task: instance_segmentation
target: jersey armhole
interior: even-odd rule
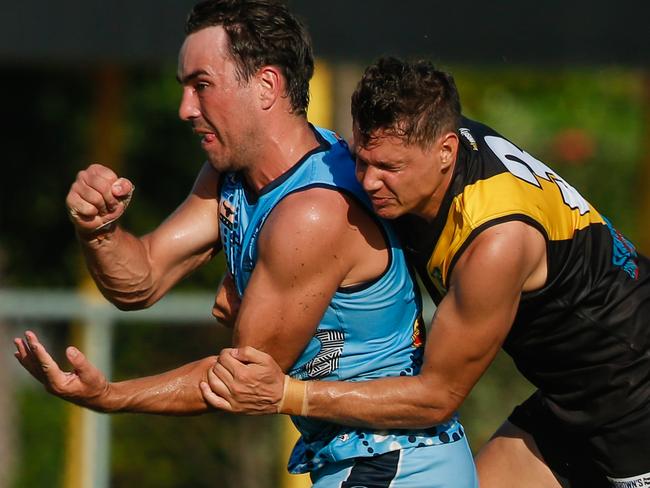
[[[360,292],[370,287],[381,280],[389,271],[393,264],[393,248],[394,242],[392,241],[384,224],[379,218],[355,193],[348,189],[325,183],[314,183],[295,189],[283,196],[280,201],[289,195],[315,188],[321,188],[337,192],[349,197],[355,201],[359,206],[373,221],[381,233],[388,252],[388,261],[384,270],[376,277],[363,283],[337,288],[337,293],[350,294]]]
[[[549,238],[547,233],[543,226],[533,218],[525,214],[511,214],[492,219],[484,223],[473,229],[454,255],[450,264],[449,269],[445,277],[444,282],[446,288],[451,278],[452,273],[456,264],[460,257],[467,248],[480,233],[493,226],[507,222],[516,221],[524,222],[538,230],[543,236],[546,242],[547,262],[549,258]],[[550,280],[548,276],[545,285],[539,290],[525,293],[526,295],[538,293],[546,289]]]

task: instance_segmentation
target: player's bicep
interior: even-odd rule
[[[519,304],[523,288],[529,276],[535,272],[540,254],[543,250],[543,239],[528,242],[528,229],[523,228],[526,224],[518,222],[505,224],[484,232],[470,245],[455,267],[448,292],[436,311],[428,342],[423,372],[438,381],[447,391],[452,403],[460,404],[495,357],[512,326]]]
[[[321,280],[302,280],[293,287],[288,287],[278,283],[277,275],[264,266],[257,265],[244,295],[235,326],[233,339],[235,347],[252,346],[270,354],[285,371],[293,365],[313,335],[333,294],[334,290],[314,281]]]
[[[161,288],[165,290],[212,257],[220,249],[218,211],[218,187],[219,177],[215,170],[206,163],[202,168],[189,195],[179,207],[157,228],[142,239],[147,251],[155,281],[160,283]]]
[[[252,346],[271,354],[284,370],[292,366],[313,335],[334,294],[346,275],[348,267],[340,242],[347,230],[345,220],[346,212],[313,202],[303,206],[300,198],[287,197],[274,211],[262,231],[258,245],[259,257],[249,283],[244,294],[236,325],[234,338],[237,346]],[[319,207],[326,209],[327,215],[320,212]]]

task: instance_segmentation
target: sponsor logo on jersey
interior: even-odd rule
[[[474,151],[478,151],[478,146],[475,139],[474,138],[469,129],[465,128],[460,128],[459,131],[462,136],[465,137],[470,144],[473,150]]]
[[[232,204],[225,199],[221,199],[219,207],[219,218],[221,223],[231,230],[233,229],[236,210]]]

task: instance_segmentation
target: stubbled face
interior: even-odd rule
[[[410,212],[428,219],[435,217],[449,180],[450,168],[448,158],[455,157],[455,150],[452,155],[448,148],[442,148],[442,140],[436,141],[431,148],[424,149],[416,145],[405,145],[401,138],[378,131],[365,147],[355,142],[356,152],[356,176],[371,199],[375,212],[383,218],[393,219]],[[356,128],[354,134],[355,141],[359,140]]]
[[[222,27],[215,26],[203,29],[186,37],[179,54],[177,77],[183,88],[183,93],[179,109],[180,118],[191,123],[195,133],[201,137],[201,144],[212,166],[219,171],[232,171],[245,169],[253,159],[253,154],[255,146],[254,137],[256,133],[256,113],[255,98],[251,84],[239,81],[235,64],[228,52],[228,38]]]

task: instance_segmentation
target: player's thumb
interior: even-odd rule
[[[269,355],[250,346],[246,346],[246,347],[234,349],[231,350],[231,355],[238,360],[244,363],[250,363],[261,364],[271,362],[274,360]]]
[[[66,356],[68,360],[72,366],[79,377],[83,380],[89,376],[95,373],[96,369],[88,360],[84,354],[74,346],[69,346],[66,350]]]
[[[115,197],[119,200],[129,197],[132,192],[133,192],[134,186],[131,181],[125,178],[118,178],[112,185],[112,192]]]

